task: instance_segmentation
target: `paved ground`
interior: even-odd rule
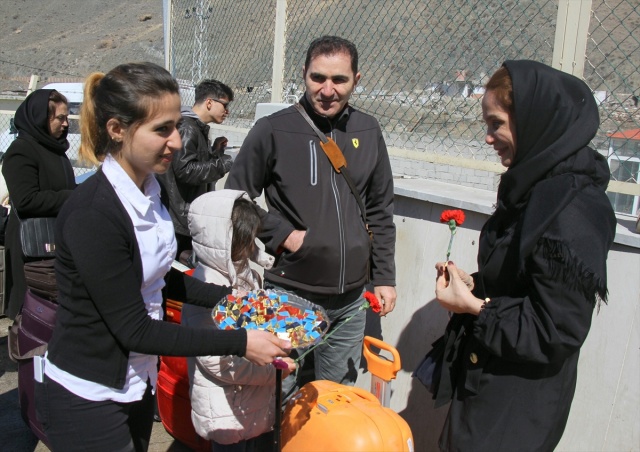
[[[45,452],[49,450],[45,445],[37,440],[23,421],[19,411],[17,385],[18,380],[17,365],[8,358],[7,331],[12,322],[4,316],[0,321],[0,449],[4,452]],[[177,452],[186,452],[191,450],[175,440],[166,432],[161,423],[154,423],[150,447],[150,452],[162,452],[166,451]]]

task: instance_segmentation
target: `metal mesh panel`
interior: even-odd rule
[[[172,15],[172,60],[173,74],[181,83],[183,104],[192,106],[194,98],[193,86],[205,78],[214,78],[230,86],[234,91],[235,97],[227,124],[247,125],[254,116],[256,102],[269,102],[271,96],[272,64],[274,40],[275,2],[271,1],[235,0],[230,1],[178,0],[173,2]]]
[[[483,145],[483,124],[478,120],[481,116],[480,100],[472,95],[474,88],[482,85],[486,78],[507,58],[531,58],[550,63],[552,54],[549,37],[553,38],[556,9],[555,2],[469,2],[465,1],[435,2],[395,1],[390,8],[381,8],[379,2],[322,2],[314,7],[303,1],[289,2],[289,47],[296,48],[297,62],[304,58],[304,50],[313,37],[329,33],[337,34],[353,41],[359,49],[363,91],[353,97],[352,104],[376,117],[386,133],[388,146],[422,150],[472,158],[495,159],[493,150]],[[312,34],[307,31],[312,29],[317,17],[337,18]],[[297,68],[287,76],[292,77],[300,72]]]
[[[498,162],[495,152],[485,144],[480,102],[481,88],[489,76],[507,59],[532,59],[552,65],[557,24],[560,0],[525,1],[453,0],[440,2],[407,0],[388,2],[365,0],[329,0],[319,1],[287,0],[282,99],[291,103],[305,91],[301,71],[308,45],[315,38],[325,34],[339,35],[353,41],[359,50],[362,79],[351,100],[356,107],[373,115],[380,121],[388,145],[392,148],[422,153],[448,161]],[[184,104],[193,103],[193,85],[207,76],[218,79],[234,88],[236,96],[227,124],[248,128],[254,118],[256,103],[271,101],[276,0],[174,0],[172,4],[172,71],[178,79],[184,80]],[[599,100],[602,124],[593,144],[599,152],[609,156],[613,180],[637,182],[640,138],[617,140],[610,135],[640,128],[638,97],[640,93],[640,39],[637,30],[640,23],[639,0],[593,0],[585,61],[585,79]],[[635,194],[611,193],[616,211],[636,213],[639,196]],[[443,178],[441,170],[432,168],[428,177]],[[491,179],[492,166],[480,176]],[[466,184],[459,176],[445,180]],[[467,167],[476,172],[481,165],[475,163]]]
[[[637,30],[640,25],[640,3],[636,0],[622,1],[594,1],[592,8],[592,18],[590,25],[585,68],[585,78],[590,87],[596,92],[596,96],[601,102],[601,122],[600,131],[595,141],[598,148],[607,150],[612,179],[620,181],[638,183],[640,171],[640,110],[638,106],[638,96],[640,96],[640,72],[638,64],[640,60],[640,35]],[[638,196],[618,193],[608,193],[616,211],[623,213],[634,214],[638,211]]]
[[[287,28],[283,99],[301,96],[304,89],[301,73],[307,47],[313,39],[324,34],[336,34],[352,40],[359,49],[362,84],[352,99],[353,105],[377,117],[387,135],[388,145],[495,161],[494,152],[483,144],[483,126],[480,121],[480,103],[472,92],[507,58],[531,58],[550,64],[557,11],[556,1],[538,2],[419,2],[406,0],[382,3],[363,0],[310,2],[299,0],[288,0]],[[268,102],[270,98],[275,10],[275,1],[238,1],[176,0],[173,4],[172,26],[173,74],[194,84],[203,78],[214,77],[232,86],[237,94],[228,124],[252,120],[256,102]],[[184,103],[193,99],[185,95]]]
[[[13,118],[13,114],[6,113],[2,113],[0,116],[0,156],[3,156],[6,151],[8,147],[15,137],[15,130],[11,127],[10,122]]]

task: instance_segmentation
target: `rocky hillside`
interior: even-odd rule
[[[163,45],[162,2],[158,0],[138,0],[134,2],[123,0],[54,0],[43,2],[39,0],[0,0],[0,91],[17,91],[26,89],[30,74],[39,74],[43,81],[80,81],[89,73],[97,70],[106,72],[117,64],[127,61],[150,61],[163,64]]]

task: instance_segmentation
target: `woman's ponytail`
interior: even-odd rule
[[[80,114],[81,137],[80,156],[81,160],[100,165],[108,153],[117,154],[123,146],[123,141],[111,141],[106,125],[111,118],[117,120],[123,128],[132,134],[136,129],[135,125],[144,121],[148,118],[153,100],[159,99],[164,93],[179,94],[178,84],[168,71],[154,63],[124,63],[105,74],[97,72],[87,76],[84,86],[84,99]]]
[[[95,105],[95,94],[100,81],[104,78],[105,73],[96,72],[89,75],[86,79],[84,85],[84,90],[83,101],[80,112],[80,119],[81,141],[79,152],[80,160],[96,165],[100,163],[104,156],[99,155],[97,148],[99,139],[99,128]]]

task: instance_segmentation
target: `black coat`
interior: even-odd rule
[[[232,160],[230,156],[217,153],[211,150],[208,140],[209,126],[200,121],[191,111],[187,112],[183,111],[183,117],[178,127],[182,141],[182,148],[174,154],[171,166],[165,173],[157,176],[159,181],[169,196],[169,211],[176,233],[185,236],[190,236],[187,218],[190,205],[197,197],[207,192],[208,184],[214,183],[224,176],[231,168]]]
[[[386,145],[379,125],[376,119],[348,105],[333,121],[314,112],[304,95],[300,101],[317,127],[336,142],[347,161],[350,175],[365,206],[368,225],[374,236],[371,244],[357,201],[344,177],[335,171],[321,147],[319,138],[302,116],[293,106],[258,120],[247,136],[229,174],[225,187],[245,191],[255,200],[263,191],[269,212],[264,212],[260,236],[269,254],[276,256],[276,262],[271,270],[265,270],[265,280],[283,286],[325,295],[341,294],[363,286],[370,274],[373,286],[396,286],[394,253],[396,234],[393,218],[393,179]],[[279,247],[294,229],[306,231],[302,246],[293,254]]]
[[[512,77],[517,136],[517,147],[514,161],[502,178],[498,192],[498,206],[481,231],[474,296],[490,300],[477,317],[469,314],[453,316],[445,334],[445,348],[442,378],[435,396],[438,404],[453,399],[440,440],[440,449],[456,451],[552,451],[562,437],[575,391],[579,353],[590,329],[594,306],[606,298],[606,259],[615,234],[616,219],[605,191],[610,175],[605,159],[587,146],[598,128],[598,111],[589,88],[576,78],[535,62],[518,61],[504,63]]]
[[[19,131],[18,138],[11,143],[4,157],[2,172],[6,182],[12,206],[16,209],[20,218],[47,217],[56,217],[62,206],[76,186],[72,166],[65,153],[68,144],[64,136],[58,141],[41,130],[46,129],[48,97],[50,90],[37,90],[29,96],[16,112],[16,125]],[[24,264],[26,260],[22,253],[19,234],[19,221],[12,209],[8,223],[5,238],[7,270],[5,297],[8,301],[6,313],[9,318],[15,318],[22,306],[26,289],[26,283],[24,275]]]

